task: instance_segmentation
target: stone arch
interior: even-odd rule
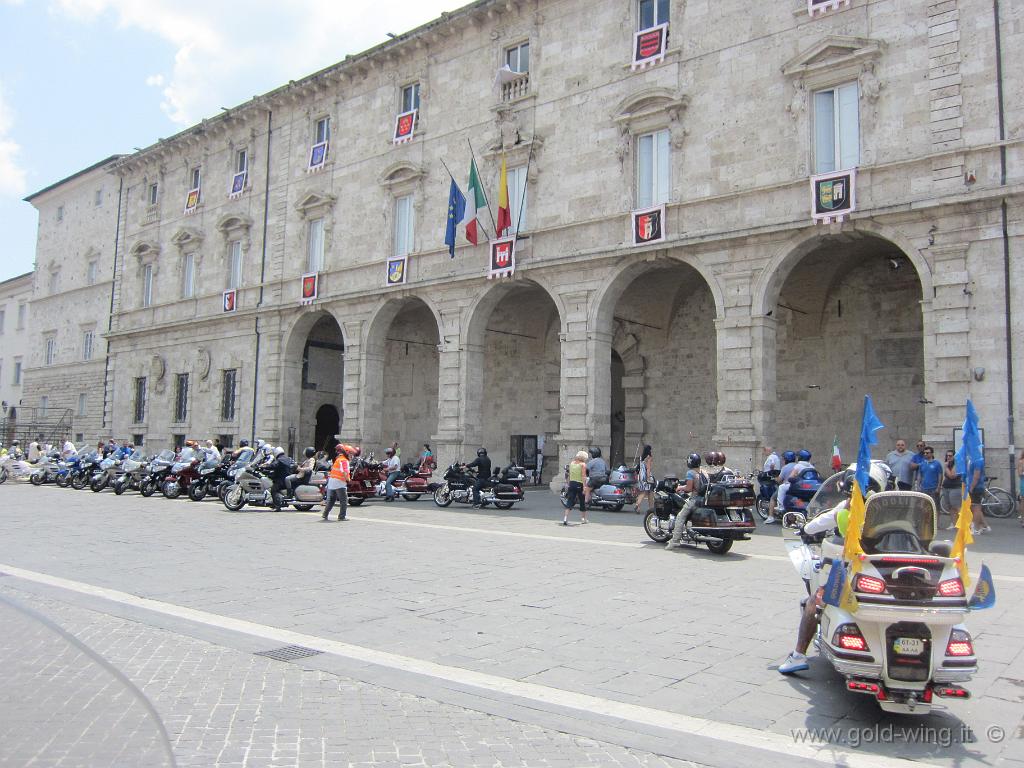
[[[560,332],[566,332],[566,313],[563,301],[546,280],[537,276],[532,276],[528,279],[500,280],[489,286],[475,298],[465,311],[462,325],[463,329],[463,343],[482,345],[486,331],[486,323],[496,307],[511,292],[527,285],[533,285],[540,289],[551,299],[558,313]]]
[[[842,225],[842,231],[837,235],[817,229],[801,230],[778,247],[754,283],[752,293],[752,313],[755,317],[767,315],[774,310],[783,286],[795,266],[807,255],[832,238],[841,240],[857,237],[872,236],[887,241],[900,250],[914,267],[921,283],[923,297],[932,296],[932,281],[931,268],[922,252],[902,233],[890,227],[882,226],[873,222],[853,221]]]
[[[622,379],[621,383],[624,399],[622,417],[624,421],[623,440],[625,452],[622,459],[627,458],[634,445],[642,440],[647,431],[644,409],[646,403],[644,381],[647,363],[640,351],[639,339],[620,324],[616,324],[611,346],[613,351],[622,363]],[[616,414],[613,410],[612,419],[616,419]]]
[[[438,339],[443,338],[443,325],[440,314],[433,302],[426,297],[412,292],[404,295],[390,295],[382,300],[371,313],[370,318],[365,325],[366,330],[364,341],[365,347],[369,351],[379,348],[389,327],[399,313],[413,305],[420,304],[426,307],[434,318],[437,325]]]
[[[304,446],[313,444],[316,426],[316,412],[325,405],[332,405],[339,412],[341,424],[345,423],[344,396],[344,351],[347,347],[343,325],[335,314],[326,310],[302,311],[296,314],[287,325],[282,334],[282,344],[280,392],[281,435],[289,435],[289,441]],[[315,334],[324,338],[310,339]]]

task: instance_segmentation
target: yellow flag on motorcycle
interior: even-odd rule
[[[864,553],[861,542],[861,538],[866,515],[866,508],[864,498],[858,481],[855,477],[853,490],[850,499],[850,511],[844,543],[843,559],[849,563],[849,571],[851,580],[861,568],[861,557]]]
[[[950,556],[958,559],[957,567],[965,589],[970,582],[966,558],[966,547],[975,541],[971,532],[972,516],[970,495],[964,485],[962,491],[962,501],[956,525],[957,530]]]
[[[848,579],[846,580],[839,607],[846,612],[853,614],[858,610],[859,604],[852,587],[853,579],[856,577],[851,568]]]

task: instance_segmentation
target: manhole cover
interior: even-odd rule
[[[323,653],[322,651],[296,645],[292,645],[266,651],[256,652],[254,655],[262,656],[282,661],[287,661],[319,655]]]

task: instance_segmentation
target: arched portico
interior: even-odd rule
[[[340,423],[344,424],[344,358],[345,342],[342,329],[337,319],[328,311],[300,313],[286,332],[282,360],[281,404],[282,426],[289,443],[294,443],[297,451],[314,444],[317,437],[318,412],[326,405],[336,409]],[[323,445],[315,445],[319,451]]]

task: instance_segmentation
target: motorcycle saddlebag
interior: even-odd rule
[[[715,509],[722,509],[730,507],[752,507],[755,503],[755,495],[751,485],[744,483],[715,483],[709,487],[706,498],[706,506]]]

